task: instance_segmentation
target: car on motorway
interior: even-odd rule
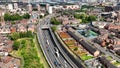
[[[60,56],[59,53],[58,49],[55,47],[54,50],[55,50],[55,54],[58,58]]]
[[[55,52],[55,54],[58,58],[60,56],[59,53],[60,52]]]
[[[65,68],[69,67],[65,64],[67,63],[64,59],[65,67]]]
[[[49,45],[49,42],[48,39],[46,43]]]
[[[56,59],[54,62],[55,66],[60,66],[62,65],[58,63]]]
[[[54,49],[57,53],[58,51],[57,47],[54,47]]]
[[[48,52],[49,50],[48,45],[46,45],[46,48]]]
[[[47,48],[48,53],[49,51],[49,49]]]

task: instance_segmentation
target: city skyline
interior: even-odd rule
[[[30,3],[35,2],[68,2],[73,1],[74,2],[75,1],[88,3],[97,2],[120,2],[120,0],[0,0],[2,2],[25,2],[29,3],[32,2]]]

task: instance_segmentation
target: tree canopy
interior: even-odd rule
[[[11,40],[16,40],[20,38],[26,38],[24,37],[33,38],[34,37],[33,33],[30,31],[26,31],[28,32],[15,32],[11,34],[10,35]]]
[[[74,17],[78,19],[81,19],[81,23],[88,23],[92,21],[96,21],[97,17],[92,15],[80,14],[74,14]]]
[[[75,10],[75,12],[86,12],[86,10],[80,9],[79,10]]]
[[[83,19],[87,16],[84,14],[74,14],[74,17],[78,19]]]
[[[16,41],[14,41],[13,48],[14,50],[18,50],[20,45],[20,42]]]
[[[84,5],[80,8],[82,9],[87,8],[87,9],[94,8],[94,6],[86,5]]]
[[[95,21],[96,20],[96,16],[91,15],[87,17],[87,20],[90,21]]]
[[[14,21],[24,19],[29,19],[30,17],[31,16],[27,13],[23,15],[22,16],[16,13],[17,14],[12,14],[12,15],[9,13],[5,13],[4,16],[4,20],[7,21]]]
[[[51,28],[54,32],[55,30],[56,32],[57,28],[56,26],[52,26]]]
[[[30,17],[31,16],[27,13],[22,16],[24,19],[29,19]]]
[[[52,18],[51,18],[50,22],[54,25],[59,25],[61,22],[54,17]]]

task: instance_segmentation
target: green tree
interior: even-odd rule
[[[83,9],[85,8],[90,9],[94,8],[94,6],[92,6],[88,5],[84,5],[80,8]]]
[[[41,15],[38,17],[43,18],[43,16]]]
[[[11,40],[16,40],[20,38],[20,37],[19,33],[16,32],[11,34],[10,35]]]
[[[78,19],[84,19],[86,17],[85,14],[74,14],[74,17]]]
[[[89,23],[86,19],[85,17],[83,20],[82,18],[82,23]]]
[[[26,31],[28,32],[17,32],[10,34],[10,36],[11,40],[16,40],[22,38],[34,38],[34,34],[30,31]]]
[[[78,14],[74,14],[74,17],[78,19],[80,19],[80,15]]]
[[[17,22],[12,21],[14,22],[11,22],[11,24],[15,24]]]
[[[10,19],[11,17],[11,21],[19,20],[23,19],[21,18],[23,17],[18,14],[15,14],[11,15]]]
[[[33,11],[38,11],[38,9],[37,8],[33,8]]]
[[[24,33],[26,32],[19,32],[20,38],[22,38],[26,37]]]
[[[87,16],[85,14],[81,14],[79,15],[80,19],[83,19]]]
[[[56,32],[57,28],[56,26],[52,26],[51,28],[54,32],[55,30]]]
[[[86,11],[81,9],[79,10],[75,10],[75,12],[84,12]]]
[[[88,22],[92,21],[96,21],[96,16],[91,15],[87,17],[87,21],[90,21]]]
[[[9,13],[5,13],[4,16],[4,20],[6,21],[10,21],[21,20],[22,18],[23,17],[18,14],[16,14],[10,15]]]
[[[77,51],[78,49],[78,47],[74,48],[74,51]]]
[[[34,37],[33,33],[31,31],[27,31],[26,35],[28,36],[26,37],[33,38]]]
[[[29,19],[30,17],[31,16],[27,13],[22,16],[20,16],[20,15],[16,13],[17,14],[10,15],[9,13],[5,13],[4,16],[4,20],[7,21],[12,21],[24,19]]]
[[[13,49],[16,50],[18,50],[20,45],[20,42],[16,41],[14,41],[13,45]]]
[[[31,16],[27,13],[23,15],[24,20],[25,19],[29,19],[30,17]]]
[[[10,19],[11,15],[9,13],[5,13],[4,16],[4,20],[6,21],[10,21]]]
[[[65,15],[70,15],[70,13],[66,11],[62,13]]]
[[[55,17],[54,17],[50,19],[52,20],[50,22],[55,25],[59,25],[61,23],[58,19],[57,21]]]

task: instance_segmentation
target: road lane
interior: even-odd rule
[[[61,66],[59,66],[60,62],[59,61],[55,55],[55,51],[53,50],[51,46],[51,42],[48,41],[49,42],[49,46],[47,42],[47,41],[48,39],[46,34],[43,30],[42,34],[43,33],[42,37],[43,35],[43,39],[46,45],[44,45],[44,46],[47,51],[49,58],[49,60],[50,58],[52,62],[57,68],[61,68]],[[55,65],[55,62],[58,62],[58,65]]]
[[[66,64],[67,68],[71,68],[72,66],[70,64],[63,62],[66,61],[64,57],[63,59],[62,53],[59,51],[60,56],[56,58],[59,60],[59,64],[60,63],[62,68],[66,68],[65,67]],[[48,39],[50,44],[49,47],[51,47],[52,51],[53,49],[54,55],[56,51],[54,50],[55,46],[57,48],[55,44],[51,38],[48,30],[46,32],[45,30],[46,37],[47,35],[47,41]]]

